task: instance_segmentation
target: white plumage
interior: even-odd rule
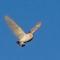
[[[31,29],[29,33],[25,33],[22,29],[22,28],[17,25],[10,17],[6,16],[4,17],[7,23],[13,31],[18,38],[20,40],[17,41],[18,45],[23,47],[23,45],[24,47],[27,42],[32,40],[34,32],[35,32],[39,29],[37,28],[40,28],[41,24],[41,22],[39,22]]]

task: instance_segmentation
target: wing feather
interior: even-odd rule
[[[33,34],[35,32],[41,27],[41,22],[38,22],[31,30],[30,32]]]
[[[16,35],[17,36],[20,38],[22,38],[25,34],[25,33],[22,29],[22,28],[17,25],[10,17],[6,16],[5,15],[5,19],[8,25],[9,25]]]

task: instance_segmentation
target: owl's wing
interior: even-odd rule
[[[40,22],[38,22],[30,31],[32,34],[38,30],[41,26],[42,23]]]
[[[25,34],[25,33],[22,29],[22,28],[17,25],[10,17],[6,16],[4,17],[7,23],[16,35],[18,38],[22,38]]]

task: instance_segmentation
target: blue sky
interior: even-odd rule
[[[0,60],[60,60],[60,1],[58,0],[0,0]],[[28,32],[36,22],[41,21],[42,21],[42,27],[35,33],[34,38],[31,42],[27,43],[27,44],[24,48],[17,46],[16,41],[17,41],[17,37],[15,36],[11,30],[7,25],[3,17],[5,17],[3,16],[7,15],[11,17],[14,21],[16,21],[17,24],[23,28],[25,32]]]

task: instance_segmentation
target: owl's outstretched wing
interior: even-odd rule
[[[6,16],[4,17],[7,23],[11,28],[18,38],[22,38],[25,34],[25,33],[22,29],[22,28],[17,25],[10,17]]]
[[[40,22],[38,22],[31,30],[30,32],[33,34],[35,32],[40,28],[42,23]]]

